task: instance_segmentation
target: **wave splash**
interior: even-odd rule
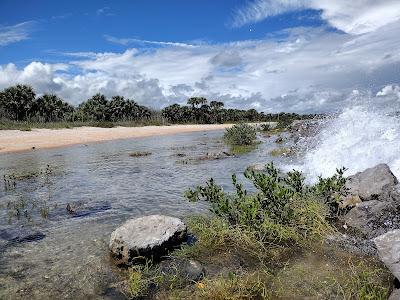
[[[313,147],[309,148],[305,156],[302,164],[302,168],[308,178],[312,181],[316,180],[319,175],[325,177],[330,176],[335,173],[336,168],[345,167],[349,170],[345,174],[350,175],[381,163],[387,163],[394,174],[400,179],[400,117],[393,113],[388,113],[387,109],[379,109],[375,106],[373,111],[369,105],[353,105],[352,107],[346,108],[336,117],[322,123],[323,128],[313,142]]]

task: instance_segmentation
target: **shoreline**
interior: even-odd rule
[[[110,128],[88,127],[80,127],[60,129],[32,129],[31,131],[9,130],[0,130],[0,154],[23,152],[31,150],[47,149],[63,147],[81,144],[91,143],[124,139],[155,136],[172,135],[182,133],[186,133],[204,131],[221,130],[232,126],[235,124],[197,124],[193,125],[150,126],[136,127],[116,127]]]

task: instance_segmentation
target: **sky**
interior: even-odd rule
[[[0,89],[19,83],[31,85],[38,94],[55,93],[65,100],[76,105],[99,92],[108,96],[121,95],[156,109],[175,103],[183,104],[190,96],[204,96],[211,100],[223,101],[227,107],[254,109],[267,112],[291,112],[306,113],[336,111],[347,104],[349,97],[357,95],[388,97],[400,102],[400,0],[394,0],[205,0],[141,0],[99,1],[0,0]]]

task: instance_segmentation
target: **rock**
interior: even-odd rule
[[[386,201],[372,200],[370,201],[366,201],[359,204],[348,212],[344,219],[347,225],[358,230],[368,238],[373,238],[393,229],[400,228],[400,216],[398,213],[398,206],[392,201]]]
[[[390,169],[386,164],[380,164],[376,166],[365,170],[354,175],[348,177],[346,183],[346,187],[351,195],[358,195],[362,201],[377,200],[387,200],[383,196],[387,195],[387,191],[394,188],[398,184],[398,180],[393,174]]]
[[[139,151],[135,152],[129,153],[129,156],[132,157],[138,157],[149,156],[153,154],[150,152],[144,152]]]
[[[249,170],[258,171],[260,172],[265,170],[265,168],[266,164],[262,163],[255,163],[257,164],[250,165],[247,169]]]
[[[335,233],[337,234],[328,235],[325,239],[325,244],[328,246],[334,246],[338,248],[357,255],[361,255],[376,256],[377,252],[374,242],[368,239],[364,239],[360,237],[341,233]]]
[[[374,241],[375,245],[376,245],[379,257],[381,260],[397,279],[400,279],[400,230],[399,229],[391,231],[386,233],[375,238]]]
[[[40,232],[26,227],[20,226],[17,227],[4,229],[0,230],[0,241],[3,240],[3,245],[4,247],[7,243],[20,243],[36,241],[40,240],[46,237],[44,233]]]
[[[282,143],[283,142],[283,138],[284,137],[280,136],[275,140],[275,143]]]
[[[168,260],[167,260],[160,263],[159,268],[160,272],[164,275],[174,278],[178,277],[178,281],[179,279],[183,285],[188,284],[199,281],[204,277],[205,273],[205,268],[197,261],[189,259],[183,258],[173,258]]]
[[[296,143],[302,138],[311,137],[316,136],[320,129],[320,120],[317,120],[309,119],[307,120],[297,120],[293,121],[289,128],[288,128],[291,135],[290,136]]]
[[[400,298],[400,289],[394,289],[391,294],[389,298],[387,299],[390,300],[399,300]]]
[[[129,265],[135,262],[139,256],[144,257],[151,257],[158,258],[167,253],[171,249],[185,240],[187,236],[187,227],[180,219],[168,216],[160,215],[150,215],[129,220],[121,226],[116,229],[111,235],[109,246],[112,255],[115,259],[117,264],[122,264]]]

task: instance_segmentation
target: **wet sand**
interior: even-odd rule
[[[32,131],[4,130],[0,130],[0,153],[5,153],[25,151],[36,149],[54,148],[72,145],[131,138],[135,138],[162,135],[170,135],[179,133],[214,130],[220,130],[232,126],[232,124],[214,124],[208,125],[183,125],[161,126],[129,127],[102,128],[92,127],[80,127],[69,129],[32,129]]]

